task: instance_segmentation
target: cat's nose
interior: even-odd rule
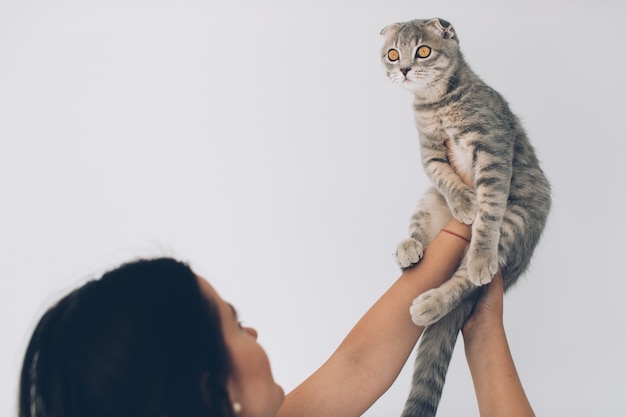
[[[401,68],[400,70],[403,74],[404,75],[406,76],[407,74],[411,69],[410,67],[408,68]]]

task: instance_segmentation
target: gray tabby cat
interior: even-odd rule
[[[521,125],[501,95],[484,83],[468,66],[461,53],[456,32],[449,23],[441,19],[431,19],[392,24],[382,30],[385,41],[382,50],[382,59],[388,79],[414,93],[413,107],[420,139],[422,163],[433,186],[422,198],[410,222],[410,237],[398,245],[396,259],[403,269],[420,261],[424,249],[452,216],[467,224],[472,224],[472,239],[463,261],[451,279],[439,287],[429,291],[416,298],[410,310],[413,321],[418,325],[427,327],[419,344],[411,390],[402,416],[434,416],[439,403],[449,363],[459,331],[473,309],[482,285],[489,283],[499,268],[502,272],[507,290],[526,269],[544,228],[551,205],[550,186],[540,167],[534,151]],[[463,183],[456,171],[473,179],[475,190]],[[456,163],[453,168],[448,153]]]

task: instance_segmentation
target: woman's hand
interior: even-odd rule
[[[463,334],[466,345],[472,342],[475,338],[490,332],[494,329],[503,328],[503,305],[504,283],[502,275],[499,271],[487,286],[482,287],[483,294],[478,301],[471,316],[465,323],[462,329]]]

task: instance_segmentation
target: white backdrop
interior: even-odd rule
[[[0,0],[0,415],[15,415],[17,377],[23,350],[36,320],[55,299],[87,278],[132,257],[173,254],[187,260],[239,309],[245,323],[256,327],[273,364],[275,377],[288,392],[326,360],[354,323],[399,274],[391,255],[397,242],[406,236],[409,216],[428,183],[422,170],[408,93],[388,84],[379,61],[380,29],[391,22],[439,16],[454,23],[467,60],[482,77],[505,96],[524,123],[554,187],[554,210],[528,276],[505,299],[505,315],[510,344],[523,382],[538,416],[625,416],[626,368],[625,278],[621,265],[626,236],[624,192],[625,62],[622,24],[626,13],[617,0],[539,2],[397,1],[159,1],[117,0],[69,1]],[[456,350],[439,416],[479,416],[462,349]],[[374,417],[400,414],[409,385],[410,364],[383,398],[365,415]]]

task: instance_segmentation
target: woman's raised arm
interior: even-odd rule
[[[288,395],[279,413],[279,417],[356,417],[366,411],[393,383],[412,351],[423,330],[411,321],[409,309],[413,299],[428,290],[437,287],[454,274],[468,243],[463,239],[448,233],[440,233],[427,248],[423,258],[416,266],[405,271],[400,277],[363,316],[328,360],[314,373]],[[469,239],[471,228],[453,219],[446,225],[445,229]]]
[[[479,301],[472,315],[465,324],[463,328],[463,334],[467,361],[471,372],[481,417],[535,417],[534,413],[520,381],[509,347],[503,325],[503,302],[504,284],[502,276],[498,272]]]

